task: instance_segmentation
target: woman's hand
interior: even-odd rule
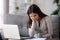
[[[31,19],[33,23],[35,20],[35,19]]]
[[[37,26],[36,21],[34,19],[32,22],[31,28],[35,30],[35,29]]]

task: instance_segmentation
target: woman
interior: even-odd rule
[[[28,23],[27,21],[27,26],[30,38],[31,37],[41,37],[39,38],[43,37],[47,38],[45,37],[51,37],[53,32],[51,22],[49,18],[49,16],[48,16],[41,11],[39,7],[35,4],[32,4],[28,9],[27,13],[29,18]]]

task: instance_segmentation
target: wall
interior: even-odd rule
[[[3,23],[3,16],[4,12],[3,5],[4,7],[3,2],[3,0],[1,0],[0,3],[0,30]]]
[[[56,4],[53,3],[53,0],[37,0],[36,2],[41,9],[45,14],[49,15],[57,8]]]

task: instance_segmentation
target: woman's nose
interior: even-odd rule
[[[34,16],[33,18],[35,18]]]
[[[33,17],[34,19],[36,18],[34,17]]]

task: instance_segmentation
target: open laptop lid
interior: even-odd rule
[[[3,29],[4,37],[7,38],[18,39],[20,39],[19,30],[18,31],[18,26],[16,25],[5,24],[3,25]]]

